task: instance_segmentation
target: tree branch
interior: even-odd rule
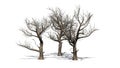
[[[31,47],[27,45],[17,44],[18,45],[27,49],[33,51],[39,52],[39,50],[32,48]]]
[[[26,19],[25,22],[27,26],[28,29],[33,32],[36,32],[36,27],[34,19],[31,23],[30,20]]]
[[[80,37],[79,36],[79,40],[81,38],[85,38],[90,36],[93,32],[97,31],[99,29],[94,29],[90,31],[88,31],[90,32],[85,35]]]
[[[93,15],[89,13],[87,16],[87,18],[84,24],[83,22],[81,25],[82,26],[81,29],[82,30],[87,27],[89,23],[92,16]]]
[[[47,29],[47,27],[48,29],[50,25],[51,25],[48,21],[47,19],[43,18],[43,22],[40,24],[39,28],[37,28],[38,35],[40,35],[46,31]]]
[[[52,31],[53,30],[58,34],[54,34],[57,36],[51,36],[50,34],[51,39],[55,41],[60,41],[64,40],[64,36],[63,38],[64,34],[64,32],[63,32],[67,27],[69,22],[67,21],[69,20],[68,15],[64,15],[64,13],[58,8],[54,9],[56,10],[52,9],[48,9],[52,12],[51,15],[48,17],[50,17],[50,21],[52,24],[51,29],[52,27]]]
[[[27,30],[25,29],[20,29],[20,31],[22,31],[26,36],[30,36],[31,38],[31,36],[36,37],[38,36],[34,35]]]

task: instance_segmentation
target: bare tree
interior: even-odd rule
[[[52,26],[51,27],[54,32],[54,34],[49,34],[50,39],[51,39],[59,43],[58,48],[58,56],[62,56],[62,51],[61,53],[62,49],[62,41],[65,40],[64,35],[65,37],[63,30],[66,29],[66,28],[68,24],[69,23],[64,21],[69,18],[68,17],[67,15],[63,15],[65,14],[58,8],[57,7],[54,11],[54,9],[50,9],[51,13],[49,17],[50,17],[50,21],[52,24]]]
[[[88,26],[91,19],[92,15],[91,13],[85,14],[80,14],[80,8],[76,8],[78,9],[75,11],[74,10],[74,14],[73,19],[72,17],[70,21],[69,19],[69,25],[67,29],[65,31],[64,29],[64,34],[65,34],[67,39],[69,43],[73,48],[73,53],[72,51],[73,56],[73,60],[77,60],[78,59],[77,56],[77,51],[78,51],[76,47],[76,44],[79,39],[89,37],[93,32],[97,30],[98,29],[92,28],[87,29]]]
[[[26,36],[38,38],[39,42],[39,46],[37,46],[38,48],[38,50],[31,47],[29,43],[27,42],[28,43],[25,42],[24,44],[18,43],[18,45],[19,45],[30,50],[34,51],[39,52],[39,56],[38,59],[43,60],[44,59],[43,52],[43,44],[42,35],[46,30],[49,26],[51,24],[49,24],[47,19],[42,19],[44,20],[40,21],[34,19],[30,20],[26,19],[25,21],[27,28],[28,29],[21,29],[21,30]],[[34,39],[35,44],[36,42]],[[37,45],[38,44],[36,44],[36,45]]]

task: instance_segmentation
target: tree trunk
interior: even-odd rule
[[[59,42],[58,49],[58,56],[62,56],[62,51],[61,53],[62,49],[62,42]]]
[[[41,37],[39,38],[40,42],[39,53],[39,55],[38,59],[43,60],[44,59],[43,52],[43,41]]]
[[[44,59],[43,54],[43,44],[41,44],[39,48],[39,55],[38,59],[43,60]]]
[[[76,45],[73,45],[73,60],[78,60],[77,54],[77,50]]]

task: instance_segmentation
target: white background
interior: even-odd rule
[[[119,0],[0,0],[0,68],[39,68],[43,67],[46,68],[48,67],[53,68],[67,67],[74,68],[118,68],[120,67],[119,63],[120,65],[120,31],[120,11],[119,4],[120,4]],[[20,47],[16,45],[16,43],[18,40],[24,38],[20,36],[23,34],[18,30],[24,25],[24,22],[25,18],[33,17],[34,18],[41,18],[44,16],[48,16],[46,15],[50,12],[46,9],[49,8],[59,7],[67,13],[71,13],[76,6],[78,6],[79,4],[83,12],[85,12],[87,11],[92,13],[93,14],[93,18],[91,19],[91,23],[95,23],[96,28],[100,29],[94,33],[88,38],[82,39],[78,41],[78,45],[77,45],[79,50],[78,55],[80,57],[93,57],[89,59],[75,61],[69,60],[63,60],[65,59],[60,60],[55,58],[49,58],[49,57],[42,61],[36,59],[38,58],[36,56],[34,59],[30,59],[26,56],[34,55],[37,56],[38,54],[25,49]],[[52,41],[48,39],[47,41],[49,42],[45,43],[44,49],[45,53],[53,53],[57,51],[57,43]],[[70,52],[71,46],[68,45],[70,44],[64,43],[63,52]]]

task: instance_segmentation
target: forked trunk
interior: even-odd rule
[[[77,49],[75,44],[73,47],[73,58],[71,59],[75,60],[78,60],[77,53]]]
[[[58,49],[58,56],[62,56],[62,51],[61,53],[62,49],[62,42],[59,42]]]

